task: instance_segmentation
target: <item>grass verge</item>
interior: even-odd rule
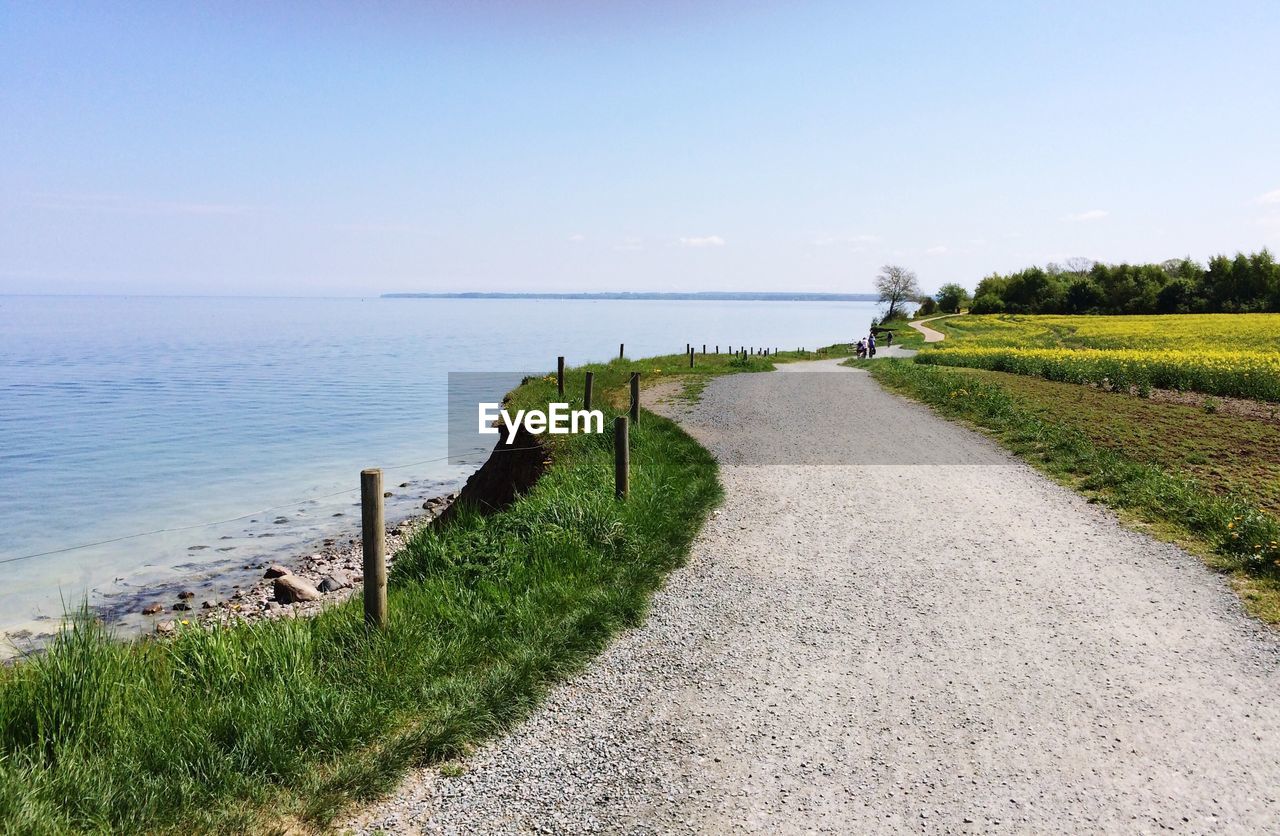
[[[631,431],[631,495],[625,503],[614,500],[611,424],[604,435],[555,436],[549,444],[550,467],[535,487],[505,511],[486,517],[464,512],[452,526],[420,533],[396,562],[389,586],[390,628],[376,633],[365,628],[359,599],[334,607],[311,619],[285,619],[209,630],[189,627],[170,640],[116,641],[86,613],[58,637],[46,653],[0,672],[0,828],[7,832],[259,832],[322,827],[351,802],[376,797],[393,787],[406,767],[447,759],[515,724],[536,705],[549,685],[581,668],[618,630],[641,621],[651,593],[686,556],[694,535],[722,494],[712,456],[671,422],[647,412]],[[677,356],[594,365],[597,402],[621,412],[627,376],[688,363]],[[708,375],[772,368],[765,358],[732,359],[702,358],[683,374]],[[528,408],[557,400],[553,378],[536,378],[510,393],[514,406]],[[581,369],[570,371],[569,401],[581,402]]]
[[[1274,426],[1262,422],[1217,415],[1175,404],[1158,403],[1127,395],[999,373],[921,365],[908,361],[886,360],[865,364],[876,379],[890,389],[926,403],[940,413],[978,427],[1057,480],[1115,508],[1156,535],[1177,541],[1200,555],[1212,567],[1229,573],[1251,612],[1270,623],[1280,623],[1280,521],[1274,513],[1280,494],[1274,462],[1265,451],[1280,449]]]

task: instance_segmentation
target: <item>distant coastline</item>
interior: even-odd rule
[[[859,294],[765,292],[595,292],[562,293],[498,292],[451,292],[431,293],[400,292],[382,294],[381,298],[516,299],[579,300],[649,300],[682,301],[846,301],[872,302],[879,300],[878,295],[865,293]]]

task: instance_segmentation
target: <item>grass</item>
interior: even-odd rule
[[[910,326],[906,320],[893,320],[884,326],[892,329],[894,334],[893,345],[904,348],[917,350],[924,346],[923,335],[918,331]],[[877,337],[877,351],[881,350],[887,346],[883,337]]]
[[[641,622],[651,593],[686,556],[693,537],[721,494],[714,459],[674,424],[646,411],[632,433],[632,493],[625,503],[613,499],[612,435],[555,436],[548,444],[549,468],[537,485],[507,510],[485,518],[466,512],[449,528],[421,532],[396,562],[389,584],[390,627],[378,633],[365,628],[359,599],[338,605],[311,619],[288,619],[212,629],[186,628],[170,640],[117,641],[85,613],[42,654],[0,672],[0,830],[7,832],[255,832],[324,827],[348,804],[388,792],[408,766],[447,762],[527,716],[551,684],[581,668],[620,629]],[[594,365],[597,403],[621,412],[630,371],[661,376],[683,363],[681,375],[702,376],[772,368],[766,359],[700,358],[691,372],[682,356]],[[530,379],[510,395],[524,409],[556,399],[553,378]],[[581,402],[581,370],[571,370],[569,400]]]
[[[1109,505],[1154,534],[1180,542],[1202,556],[1212,567],[1229,573],[1251,612],[1271,623],[1280,623],[1280,465],[1280,430],[1268,421],[1205,412],[1203,408],[1151,401],[1129,395],[995,372],[922,365],[908,361],[888,360],[865,364],[876,379],[888,388],[928,404],[941,414],[976,426],[1057,480]]]

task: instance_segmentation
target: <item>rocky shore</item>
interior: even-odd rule
[[[357,539],[326,538],[318,550],[292,559],[243,567],[262,571],[258,580],[234,585],[223,595],[214,594],[207,584],[203,595],[191,589],[169,589],[164,596],[153,596],[141,606],[140,613],[155,620],[151,632],[168,636],[184,625],[232,624],[272,618],[308,616],[346,600],[358,590],[362,582],[362,542]],[[422,505],[423,513],[389,526],[386,535],[387,568],[394,565],[395,558],[414,535],[442,515],[459,495],[455,492],[426,500]]]

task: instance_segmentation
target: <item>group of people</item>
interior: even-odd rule
[[[870,359],[875,357],[876,351],[876,336],[873,330],[868,336],[859,340],[856,344],[856,354],[859,359]],[[885,331],[886,346],[892,346],[892,331]]]

